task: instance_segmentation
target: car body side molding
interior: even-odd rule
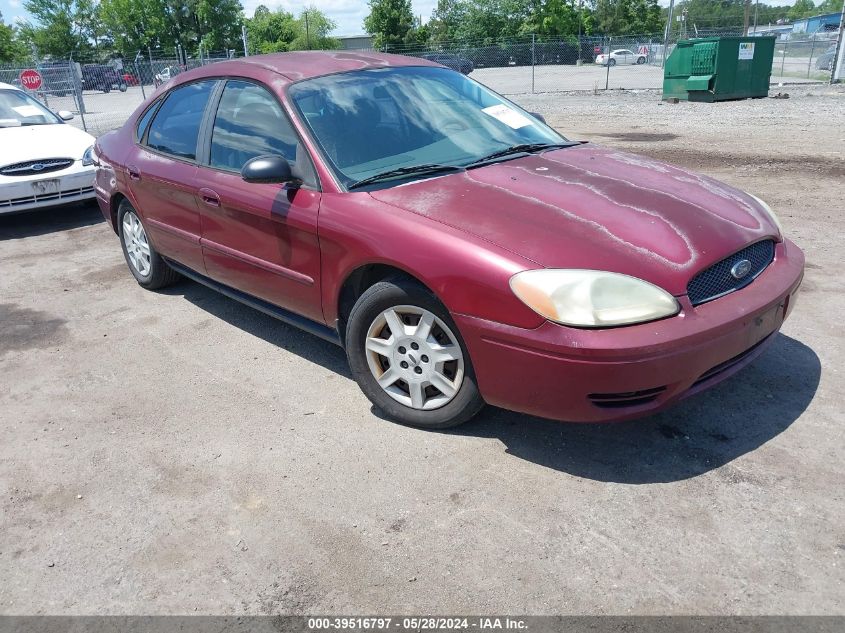
[[[228,297],[325,340],[339,346],[342,344],[338,331],[330,327],[289,311],[258,298],[216,281],[189,268],[173,260],[165,258],[169,266],[181,274],[218,292]]]

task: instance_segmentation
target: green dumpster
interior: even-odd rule
[[[664,68],[663,99],[677,98],[683,100],[710,102],[737,99],[767,97],[774,53],[775,37],[749,37],[725,36],[680,41],[667,59]]]

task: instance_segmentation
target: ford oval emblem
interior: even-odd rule
[[[743,259],[734,264],[731,269],[730,272],[733,277],[738,280],[743,278],[747,276],[751,270],[752,266],[751,262],[747,259]]]
[[[31,165],[30,169],[34,171],[39,171],[43,170],[45,166],[43,164],[39,163],[34,163],[36,164]]]

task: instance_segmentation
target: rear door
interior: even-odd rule
[[[200,130],[216,81],[200,81],[175,88],[158,104],[142,116],[139,125],[140,139],[127,165],[130,186],[151,239],[159,252],[199,272],[205,271],[200,245],[201,223],[196,199],[197,149]]]
[[[227,82],[219,97],[203,153],[203,164],[198,170],[194,192],[202,215],[202,249],[207,274],[219,282],[316,321],[323,321],[319,287],[320,257],[317,224],[321,195],[312,163],[277,98],[263,85],[251,81],[231,79]],[[241,177],[240,170],[250,158],[269,154],[281,155],[288,160],[294,173],[304,179],[301,187],[293,188],[278,184],[245,183]]]

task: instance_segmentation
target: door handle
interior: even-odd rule
[[[141,181],[141,175],[139,170],[136,166],[128,165],[127,169],[130,179],[137,181]]]
[[[218,194],[214,191],[207,188],[203,188],[199,190],[200,197],[205,204],[209,206],[216,207],[220,207],[220,199]]]

